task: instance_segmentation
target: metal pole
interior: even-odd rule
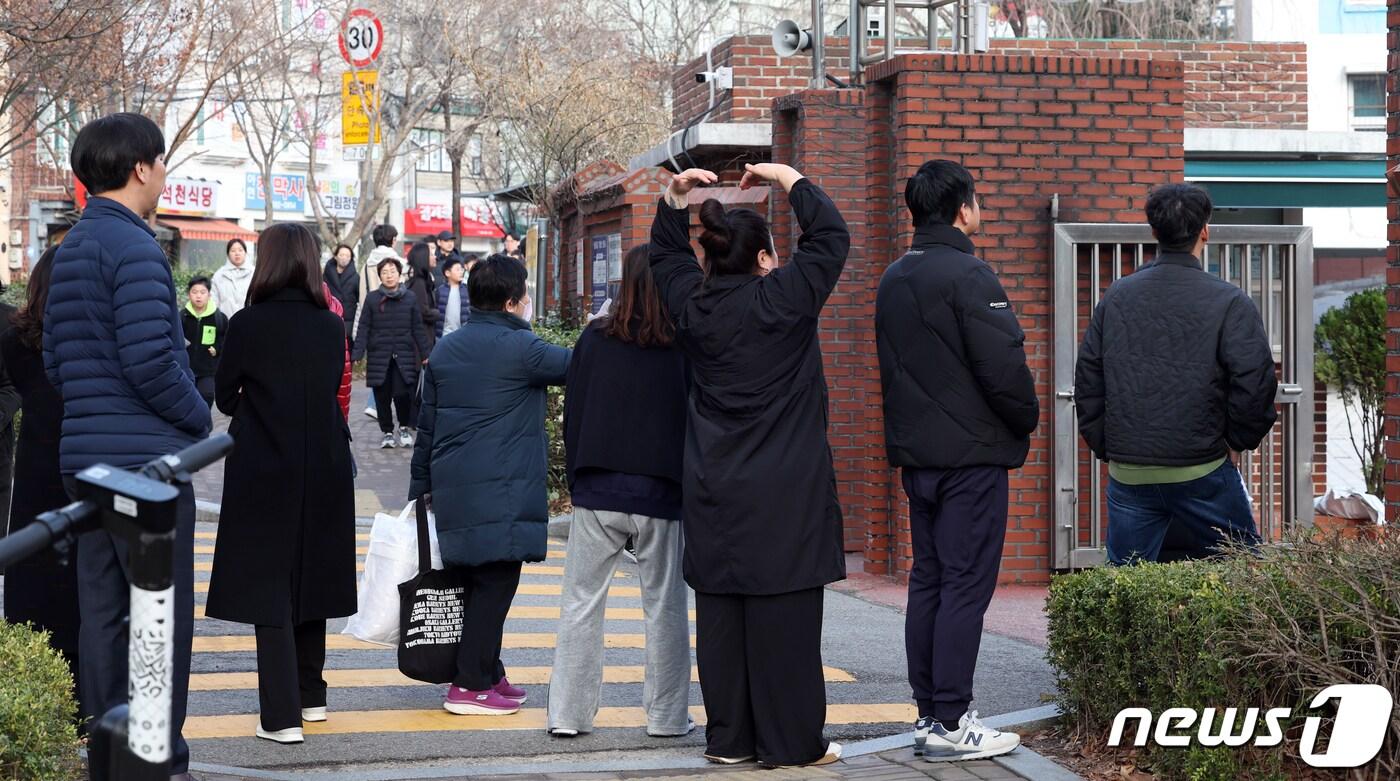
[[[1103,545],[1101,527],[1102,523],[1101,512],[1103,498],[1102,494],[1101,477],[1102,465],[1097,456],[1091,454],[1090,494],[1092,503],[1090,510],[1090,548],[1097,548]],[[1096,242],[1092,245],[1091,256],[1090,287],[1090,303],[1089,310],[1091,319],[1100,299],[1101,280],[1100,257],[1100,245]]]
[[[850,0],[850,10],[848,18],[848,34],[850,54],[850,83],[853,88],[862,82],[863,72],[861,62],[864,55],[864,43],[866,34],[865,25],[865,8],[859,0]]]
[[[812,0],[811,6],[812,18],[812,54],[813,66],[812,89],[821,89],[825,87],[826,73],[824,58],[824,48],[825,38],[822,0]]]
[[[886,60],[894,58],[897,46],[897,5],[896,0],[885,0],[884,56]]]

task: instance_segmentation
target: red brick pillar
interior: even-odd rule
[[[1388,519],[1400,518],[1400,182],[1392,172],[1400,165],[1400,0],[1388,0],[1388,57],[1387,192],[1388,236],[1387,259],[1387,368],[1385,497]]]
[[[820,334],[829,390],[829,435],[838,481],[838,492],[845,518],[845,550],[864,553],[870,525],[887,526],[888,506],[882,442],[873,440],[871,421],[880,417],[881,392],[874,343],[874,295],[887,259],[865,253],[868,191],[865,162],[867,140],[864,94],[861,90],[822,89],[798,92],[775,100],[773,161],[791,164],[823,188],[839,207],[851,231],[852,247],[842,278],[823,311]],[[800,233],[785,198],[774,195],[769,207],[780,258],[791,252]]]
[[[868,253],[886,263],[906,248],[913,233],[902,198],[902,183],[930,158],[952,159],[968,167],[977,181],[984,222],[983,233],[973,238],[979,254],[999,274],[1027,334],[1026,353],[1039,390],[1042,414],[1026,466],[1011,475],[1011,508],[1002,569],[1002,581],[1045,582],[1050,574],[1052,468],[1053,242],[1050,202],[1058,195],[1061,221],[1142,223],[1145,197],[1151,185],[1181,180],[1183,174],[1184,86],[1182,62],[1173,54],[1157,59],[1122,59],[1112,56],[1025,56],[922,54],[901,56],[867,69],[869,137],[866,159],[870,172]],[[895,572],[908,570],[907,521],[893,523]],[[892,489],[888,494],[896,511],[904,504]],[[890,542],[888,530],[871,545]]]

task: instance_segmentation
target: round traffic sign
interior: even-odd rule
[[[340,50],[345,60],[354,67],[365,67],[370,65],[380,56],[383,47],[384,33],[383,24],[372,11],[365,9],[353,9],[342,24],[339,39]]]

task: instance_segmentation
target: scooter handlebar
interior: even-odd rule
[[[142,473],[160,479],[168,479],[172,476],[181,473],[194,473],[221,459],[231,451],[234,445],[234,440],[229,434],[220,433],[192,445],[174,454],[163,456],[149,463],[143,468]]]

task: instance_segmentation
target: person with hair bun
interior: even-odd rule
[[[827,432],[827,392],[818,340],[818,318],[845,265],[851,239],[844,220],[827,194],[791,167],[779,164],[748,165],[740,187],[776,182],[786,193],[802,231],[790,262],[780,266],[766,219],[749,209],[726,209],[712,198],[700,206],[705,268],[699,266],[689,241],[689,195],[696,187],[718,181],[714,173],[693,168],[676,175],[659,207],[651,230],[650,260],[658,289],[676,327],[676,344],[691,362],[692,379],[683,462],[684,576],[697,594],[697,659],[708,721],[706,759],[730,765],[755,759],[765,766],[823,765],[840,759],[841,746],[824,740],[825,692],[820,648],[824,585],[845,578],[841,513]]]

